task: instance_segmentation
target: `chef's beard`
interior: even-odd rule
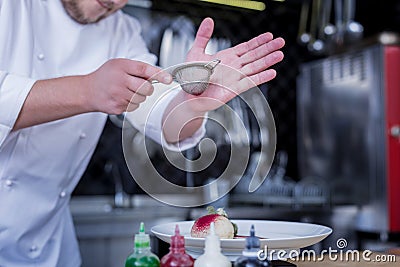
[[[85,16],[83,11],[79,5],[79,0],[61,0],[62,3],[67,13],[72,19],[78,23],[83,25],[88,24],[95,23],[106,17],[110,13],[107,13],[95,19],[86,17]]]

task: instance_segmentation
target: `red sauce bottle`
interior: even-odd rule
[[[161,267],[193,267],[194,265],[194,260],[190,255],[186,254],[185,249],[185,245],[184,236],[180,235],[179,227],[177,224],[175,230],[175,235],[171,237],[170,252],[163,257],[162,256],[161,263]]]

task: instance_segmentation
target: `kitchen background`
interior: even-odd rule
[[[151,51],[159,57],[159,65],[165,67],[178,63],[194,32],[203,18],[207,16],[214,18],[216,28],[209,51],[215,51],[247,40],[267,30],[287,40],[284,49],[285,59],[275,67],[278,73],[277,78],[260,88],[269,104],[275,119],[277,138],[276,156],[270,176],[257,193],[248,196],[238,186],[224,199],[230,218],[273,219],[321,223],[334,227],[334,234],[314,248],[318,249],[335,243],[338,238],[347,238],[349,248],[372,248],[378,250],[400,245],[400,224],[398,216],[387,212],[378,217],[379,221],[367,223],[375,217],[363,212],[389,209],[394,214],[400,214],[398,203],[392,203],[387,208],[392,187],[400,187],[399,178],[386,169],[385,119],[386,115],[385,102],[382,98],[388,81],[382,81],[387,70],[382,58],[385,52],[383,43],[399,43],[400,15],[400,2],[395,0],[376,1],[372,0],[355,1],[355,31],[351,37],[347,31],[338,42],[322,31],[327,25],[337,25],[338,1],[310,0],[263,1],[266,10],[259,11],[193,0],[153,1],[138,0],[129,2],[123,11],[140,19],[144,37]],[[123,157],[120,122],[115,117],[108,121],[90,164],[74,193],[71,204],[85,266],[112,266],[106,262],[124,259],[132,245],[132,236],[137,230],[138,222],[145,221],[148,227],[166,221],[193,219],[205,209],[181,209],[163,206],[148,200],[132,178]],[[204,171],[189,175],[172,167],[157,148],[151,157],[159,172],[174,178],[174,183],[185,185],[189,180],[197,186],[218,175],[223,171],[229,146],[222,142],[219,146],[217,156],[212,165]],[[254,118],[244,103],[229,103],[247,114],[252,135],[251,152],[256,154],[261,146],[255,134],[260,130],[254,125]],[[161,254],[165,251],[165,245],[152,239],[154,249]],[[305,45],[300,39],[301,33],[311,33],[311,40]],[[164,45],[168,41],[179,47],[174,50],[167,50]],[[324,77],[327,67],[332,79],[327,82]],[[344,0],[344,14],[352,1]],[[360,98],[355,97],[358,88],[364,88]],[[360,24],[363,28],[362,37],[356,36]],[[315,15],[317,8],[325,17]],[[162,209],[149,208],[154,204]],[[314,42],[322,37],[323,43]],[[253,170],[249,165],[247,175]],[[319,52],[319,44],[325,48]],[[339,79],[333,79],[338,71]]]

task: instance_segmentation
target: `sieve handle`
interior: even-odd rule
[[[211,61],[204,65],[204,67],[210,69],[212,72],[213,70],[221,61],[222,60],[216,59],[215,59]]]

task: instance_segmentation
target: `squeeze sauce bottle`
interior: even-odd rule
[[[267,260],[263,261],[264,260],[259,259],[260,243],[259,238],[255,237],[255,232],[254,225],[252,225],[250,231],[250,236],[246,238],[246,246],[242,253],[242,257],[241,255],[236,261],[235,260],[234,267],[254,267],[269,266],[273,266]]]
[[[171,237],[170,252],[163,257],[162,256],[161,263],[161,267],[193,267],[194,265],[194,260],[190,255],[186,254],[185,250],[185,246],[184,236],[180,235],[179,227],[177,224],[175,230],[175,235]]]
[[[206,237],[205,242],[205,246],[204,253],[195,260],[194,267],[232,267],[232,265],[228,258],[221,253],[220,241],[219,236],[215,234],[215,228],[214,223],[211,223],[210,228],[210,234]]]
[[[151,252],[149,235],[145,233],[144,223],[141,221],[139,233],[135,235],[134,245],[134,249],[133,253],[128,256],[125,263],[125,267],[159,267],[160,263],[159,259],[156,255]]]

